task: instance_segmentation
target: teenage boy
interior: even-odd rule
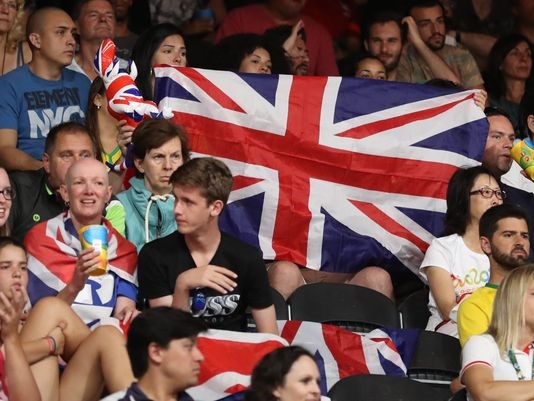
[[[138,271],[141,295],[148,300],[150,306],[171,306],[191,312],[196,316],[202,317],[211,328],[241,331],[246,331],[246,308],[250,307],[259,332],[277,333],[276,320],[265,266],[260,252],[255,248],[220,231],[218,219],[228,199],[233,183],[231,172],[224,163],[213,158],[195,158],[177,169],[169,179],[175,199],[174,213],[178,229],[170,235],[145,244],[139,256]]]

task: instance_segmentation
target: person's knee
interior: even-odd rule
[[[94,339],[98,339],[98,341],[104,341],[108,342],[113,341],[113,342],[117,341],[122,343],[126,341],[125,335],[122,332],[118,327],[111,325],[101,325],[91,332],[90,336]]]
[[[31,313],[40,313],[41,309],[46,315],[44,316],[51,316],[53,313],[55,317],[55,313],[59,316],[68,308],[72,308],[67,303],[57,297],[49,296],[50,297],[45,297],[39,300],[32,308]]]
[[[374,290],[380,292],[385,295],[392,299],[393,299],[393,286],[390,274],[384,269],[380,267],[373,266],[367,267],[358,272],[352,279],[348,281],[349,284],[360,285]]]
[[[271,264],[268,270],[268,276],[270,285],[281,293],[286,299],[297,288],[304,284],[304,281],[299,268],[295,263],[288,261],[276,261]]]

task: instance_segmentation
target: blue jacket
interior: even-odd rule
[[[117,197],[123,205],[126,213],[126,238],[137,246],[138,253],[145,243],[168,235],[177,229],[173,211],[174,205],[174,196],[170,193],[165,200],[156,195],[154,196],[146,189],[143,178],[134,177],[130,179],[131,188],[118,194]],[[147,222],[148,224],[148,241],[147,238]],[[147,207],[148,205],[149,211],[147,216]]]

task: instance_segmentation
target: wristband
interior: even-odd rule
[[[46,340],[47,340],[49,347],[49,355],[56,355],[57,345],[55,339],[51,336],[45,336],[47,337],[42,337]]]

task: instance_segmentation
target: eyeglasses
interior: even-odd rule
[[[0,7],[4,7],[10,10],[10,11],[17,10],[18,8],[18,3],[15,1],[0,1]]]
[[[2,194],[6,200],[13,200],[11,199],[15,198],[15,192],[11,187],[7,187],[1,190],[0,189],[0,194]]]
[[[15,191],[11,187],[7,187],[1,190],[0,189],[0,194],[2,194],[6,200],[13,200],[11,199],[15,198]]]
[[[15,191],[13,188],[9,187],[2,189],[0,189],[0,194],[4,195],[4,198],[6,198],[6,200],[10,200],[14,198],[15,196]]]
[[[499,189],[495,190],[487,187],[484,187],[479,189],[471,191],[469,195],[476,195],[478,194],[485,198],[491,198],[494,194],[498,199],[502,200],[506,198],[506,192]]]

